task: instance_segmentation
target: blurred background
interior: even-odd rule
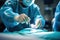
[[[52,20],[54,17],[55,10],[57,5],[60,0],[36,0],[35,4],[36,3],[38,5],[39,5],[41,12],[41,13],[45,19],[46,21],[46,23],[45,28],[50,31],[52,31]]]
[[[52,22],[51,22],[54,17],[55,10],[57,5],[59,1],[60,0],[35,0],[35,2],[40,8],[41,13],[46,21],[46,23],[45,28],[50,31],[52,31]],[[6,28],[4,26],[3,28],[4,25],[1,20],[0,18],[0,26],[1,26],[3,27],[1,27],[0,28],[1,33],[3,30],[4,29]],[[4,4],[6,0],[0,0],[0,8],[1,8],[3,4]]]

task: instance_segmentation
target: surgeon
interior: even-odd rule
[[[56,31],[60,31],[60,0],[56,8],[54,20],[53,18],[53,30]]]
[[[8,31],[12,32],[17,31],[19,31],[25,28],[34,28],[38,29],[39,28],[43,28],[45,24],[45,21],[41,14],[39,7],[35,4],[34,5],[35,0],[7,0],[3,6],[1,7],[0,12],[1,14],[0,15],[2,20]]]

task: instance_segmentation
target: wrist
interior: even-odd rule
[[[19,22],[19,16],[15,16],[14,19],[15,20],[18,22]]]

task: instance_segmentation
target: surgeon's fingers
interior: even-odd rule
[[[20,16],[19,19],[20,22],[23,22],[25,18],[22,16]]]
[[[30,18],[28,16],[25,21],[27,25],[28,24],[30,23]]]
[[[31,19],[30,18],[29,16],[27,21],[30,22]]]
[[[25,14],[23,14],[23,17],[24,21],[28,21],[28,16]]]
[[[25,22],[26,23],[30,22],[30,18],[25,14],[20,14],[20,18],[19,16],[20,22]]]
[[[20,18],[21,16],[24,21],[27,16],[26,14],[21,14],[20,16]]]

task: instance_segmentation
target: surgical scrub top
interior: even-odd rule
[[[54,16],[55,20],[53,24],[53,27],[54,31],[60,31],[60,2],[59,2],[56,8],[55,14],[55,18]]]
[[[14,21],[14,17],[20,15],[21,13],[25,13],[27,15],[31,18],[30,24],[35,24],[35,20],[37,19],[41,19],[42,23],[42,27],[44,27],[45,23],[45,21],[41,14],[41,13],[38,6],[36,4],[32,4],[31,6],[24,8],[23,8],[19,2],[15,0],[7,0],[3,6],[1,7],[0,12],[2,14],[0,14],[2,21],[6,27],[9,31],[18,31],[24,28],[29,28],[30,26],[24,23],[25,24],[22,24],[18,22],[15,20]]]

